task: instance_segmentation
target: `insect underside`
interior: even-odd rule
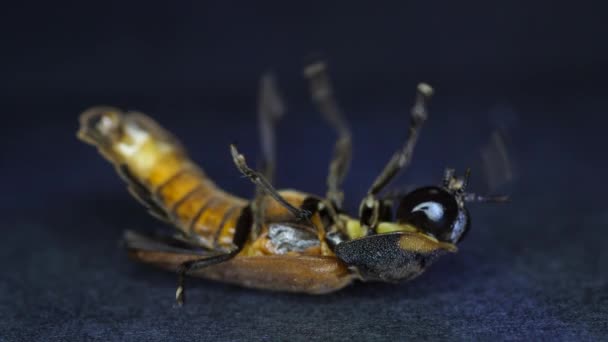
[[[275,144],[274,127],[277,119],[283,115],[284,108],[272,75],[264,75],[260,81],[259,112],[262,160],[257,170],[250,168],[236,146],[231,146],[232,157],[238,170],[256,185],[256,196],[250,201],[223,191],[193,162],[176,139],[148,116],[135,112],[125,112],[109,107],[93,107],[80,116],[79,138],[97,147],[103,156],[110,161],[127,184],[131,194],[146,206],[151,214],[175,227],[174,235],[157,235],[127,231],[124,236],[129,253],[133,259],[179,273],[177,296],[178,303],[184,302],[184,278],[190,275],[261,289],[321,294],[339,290],[356,279],[371,281],[395,281],[412,279],[420,274],[441,255],[457,251],[456,245],[468,228],[468,213],[464,207],[464,201],[482,198],[464,192],[468,178],[455,178],[453,170],[447,168],[442,187],[427,187],[394,197],[382,197],[380,193],[399,171],[409,165],[420,129],[427,117],[427,102],[433,91],[429,85],[420,84],[412,111],[408,138],[372,184],[360,207],[358,217],[351,217],[342,210],[343,196],[341,185],[350,165],[352,144],[350,130],[334,99],[324,63],[316,63],[306,68],[305,75],[310,82],[312,98],[327,121],[336,131],[338,136],[328,174],[326,196],[318,196],[292,190],[277,191],[271,184],[275,168]],[[392,215],[396,198],[400,201],[396,217]],[[483,197],[485,201],[503,199]]]

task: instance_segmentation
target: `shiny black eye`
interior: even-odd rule
[[[438,187],[424,187],[415,190],[403,197],[399,205],[397,212],[397,220],[402,223],[406,222],[434,235],[438,240],[455,243],[461,240],[468,227],[469,218],[466,209],[459,206],[454,195],[443,189]]]

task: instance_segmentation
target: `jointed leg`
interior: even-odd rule
[[[233,244],[237,247],[229,252],[210,256],[185,262],[178,268],[178,286],[176,292],[176,301],[180,306],[184,303],[185,295],[184,280],[188,272],[227,261],[234,257],[240,252],[247,242],[250,232],[253,220],[251,210],[248,206],[242,210],[241,215],[236,225],[233,237]]]
[[[184,285],[185,277],[188,272],[203,268],[209,266],[221,263],[230,259],[234,257],[240,250],[240,248],[232,252],[224,254],[220,254],[213,256],[190,261],[183,263],[178,270],[178,286],[176,292],[176,300],[179,306],[183,305],[185,301],[185,289]]]
[[[260,83],[258,110],[259,133],[261,141],[260,142],[262,153],[262,158],[260,167],[260,171],[268,180],[272,181],[275,167],[275,123],[284,115],[285,107],[278,93],[276,83],[273,75],[269,73],[262,75]]]
[[[273,75],[267,73],[263,75],[260,81],[259,103],[258,112],[260,143],[261,144],[262,156],[259,167],[259,171],[270,183],[273,180],[275,167],[275,123],[284,114],[284,105],[278,93],[275,81]],[[253,226],[251,234],[253,239],[257,238],[263,225],[265,208],[264,193],[263,189],[257,185],[255,198],[252,202],[253,222]]]
[[[389,162],[379,176],[375,180],[367,194],[377,195],[397,174],[400,170],[407,166],[411,162],[414,148],[421,128],[428,116],[427,107],[427,102],[433,92],[432,88],[428,84],[420,83],[417,88],[417,93],[416,102],[411,112],[411,119],[408,138],[403,147],[395,153]]]
[[[343,192],[341,188],[342,183],[348,171],[352,156],[352,142],[350,129],[335,101],[327,73],[325,63],[321,62],[317,62],[309,66],[305,69],[305,76],[309,79],[313,101],[318,105],[319,109],[329,123],[338,132],[338,140],[334,147],[333,157],[330,164],[327,182],[328,191],[326,196],[336,208],[341,209],[343,202]]]
[[[256,186],[260,188],[293,214],[296,218],[304,220],[309,219],[312,214],[309,210],[300,209],[295,207],[285,200],[264,176],[260,173],[250,168],[246,163],[245,157],[238,151],[235,145],[231,145],[231,153],[235,164],[241,173],[252,181]]]
[[[408,137],[402,148],[396,152],[378,177],[377,177],[368,191],[368,195],[364,199],[360,207],[360,217],[363,225],[373,228],[377,223],[378,217],[379,203],[377,196],[384,187],[404,168],[411,162],[414,148],[417,141],[420,130],[428,115],[427,108],[427,101],[432,96],[433,90],[428,84],[420,83],[417,87],[417,92],[416,101],[411,111],[411,118]]]

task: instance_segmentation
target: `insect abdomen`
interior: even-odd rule
[[[215,185],[204,173],[190,162],[183,162],[180,167],[171,171],[166,179],[160,182],[155,182],[156,178],[153,171],[147,182],[152,185],[153,196],[157,201],[162,203],[168,214],[169,220],[188,235],[195,235],[202,244],[209,248],[229,248],[232,244],[232,237],[234,233],[234,227],[242,209],[247,204],[243,200],[230,195],[219,189]],[[164,169],[166,164],[159,163],[154,169]]]
[[[219,189],[189,158],[179,142],[150,118],[140,113],[123,113],[116,109],[97,107],[84,112],[79,120],[81,125],[78,135],[81,139],[98,147],[101,153],[116,166],[120,173],[129,185],[130,192],[148,207],[154,215],[171,222],[178,228],[188,235],[195,236],[202,245],[209,248],[229,249],[232,245],[232,239],[236,222],[246,202]]]

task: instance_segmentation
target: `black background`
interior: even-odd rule
[[[96,339],[103,340],[375,340],[416,338],[437,339],[601,339],[608,330],[608,255],[606,187],[606,102],[607,30],[602,5],[582,2],[541,1],[441,2],[211,2],[103,2],[21,2],[3,6],[0,23],[1,32],[2,164],[0,271],[0,340]],[[511,193],[513,202],[504,206],[480,205],[472,206],[473,228],[457,255],[444,258],[419,279],[401,285],[357,284],[338,293],[320,297],[268,293],[203,281],[192,281],[187,307],[174,308],[175,276],[130,262],[118,244],[123,229],[155,229],[163,225],[148,216],[129,196],[113,171],[93,150],[75,139],[78,114],[91,105],[105,104],[147,112],[180,137],[193,156],[223,188],[250,197],[253,187],[231,165],[227,145],[235,140],[252,161],[258,156],[255,110],[258,78],[265,69],[275,71],[289,110],[279,127],[277,186],[324,194],[324,180],[334,136],[310,102],[301,69],[313,55],[327,58],[340,103],[352,124],[355,137],[355,158],[346,185],[348,209],[354,210],[374,177],[406,135],[407,115],[417,81],[429,81],[436,89],[429,122],[425,127],[412,166],[395,185],[437,183],[445,166],[477,165],[480,150],[494,128],[508,126],[516,180],[496,190]]]

